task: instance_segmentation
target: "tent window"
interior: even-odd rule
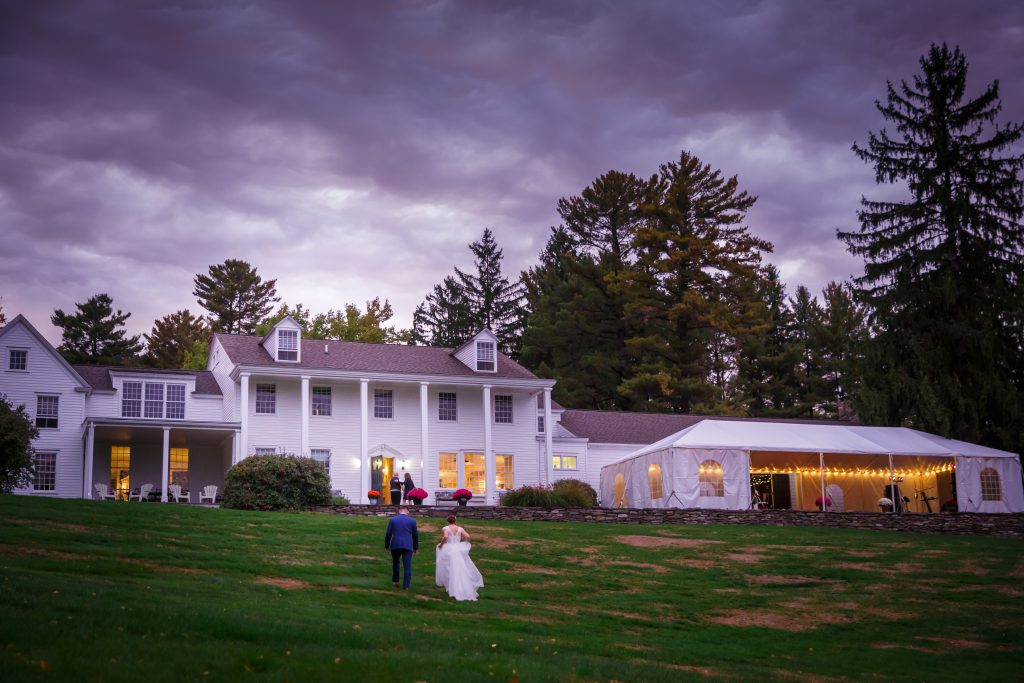
[[[705,497],[724,497],[723,469],[719,462],[712,460],[705,460],[700,464],[699,469],[700,496]]]
[[[981,492],[983,501],[1002,501],[1002,496],[1000,478],[998,472],[992,468],[983,468],[980,473]]]
[[[614,507],[621,508],[626,508],[628,503],[625,490],[625,481],[623,473],[617,473],[614,480]]]
[[[651,464],[648,469],[648,475],[652,501],[653,500],[663,498],[663,488],[661,467],[657,464]]]

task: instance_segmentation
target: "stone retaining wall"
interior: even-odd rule
[[[648,509],[550,509],[517,507],[471,506],[462,507],[422,505],[409,507],[413,517],[443,518],[453,513],[464,519],[565,522],[586,522],[632,524],[738,524],[776,526],[810,526],[867,529],[924,533],[983,535],[1024,539],[1024,514],[933,513],[929,514],[891,514],[858,512],[828,513],[785,510],[768,510]],[[389,516],[395,513],[396,507],[363,505],[315,507],[315,512],[359,516]]]

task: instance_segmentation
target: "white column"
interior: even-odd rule
[[[551,388],[544,388],[544,427],[546,460],[544,469],[546,481],[545,483],[550,486],[553,482],[554,477],[552,464],[553,452],[553,433],[554,429],[551,411]]]
[[[429,448],[428,431],[429,406],[428,397],[428,382],[420,382],[420,389],[421,432],[421,447],[420,451],[421,459],[421,465],[418,482],[420,486],[426,489],[426,483],[424,480],[427,469],[426,465],[428,457]]]
[[[368,503],[367,493],[369,489],[370,477],[368,458],[368,379],[360,379],[360,449],[359,454],[361,490],[358,498],[364,504]]]
[[[239,454],[238,459],[242,460],[248,455],[248,444],[249,438],[248,434],[249,420],[249,373],[241,373],[240,378],[241,385],[240,394],[240,420],[241,424],[240,435]]]
[[[91,422],[87,427],[84,458],[83,495],[84,498],[91,498],[93,491],[95,434],[95,427]]]
[[[301,423],[300,456],[305,457],[309,457],[309,421],[311,409],[310,406],[310,377],[305,375],[301,377]]]
[[[821,500],[821,512],[827,512],[825,487],[824,464],[824,460],[823,453],[819,452],[820,482],[820,488],[821,492],[820,496]]]
[[[483,392],[484,434],[485,462],[485,476],[486,488],[485,503],[489,505],[494,504],[495,486],[495,462],[492,439],[491,385],[484,385]]]
[[[235,464],[241,460],[241,446],[242,442],[239,429],[232,432],[232,464]]]
[[[162,454],[161,502],[168,502],[169,471],[169,437],[170,427],[163,427]]]

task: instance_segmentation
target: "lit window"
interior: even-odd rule
[[[27,350],[21,349],[11,349],[9,353],[9,369],[23,371],[27,370]]]
[[[513,455],[495,455],[495,462],[496,467],[495,474],[495,485],[498,490],[510,490],[514,488]]]
[[[178,485],[186,492],[189,488],[189,448],[169,448],[169,469],[170,483]]]
[[[494,401],[494,422],[500,424],[513,424],[513,397],[510,395],[496,395]]]
[[[254,454],[257,456],[267,456],[276,455],[277,451],[275,447],[255,447]]]
[[[125,382],[122,387],[122,417],[141,417],[142,405],[142,382]]]
[[[983,468],[980,473],[982,501],[1002,501],[1001,485],[999,473],[994,468]]]
[[[496,370],[495,351],[495,343],[488,341],[478,341],[476,344],[477,366],[477,371],[485,371],[492,372]]]
[[[323,465],[329,476],[330,470],[330,457],[331,451],[328,449],[311,449],[310,453],[310,457]]]
[[[276,384],[256,384],[256,391],[255,412],[258,414],[276,414]]]
[[[297,330],[278,330],[278,361],[298,361],[298,339],[299,335]]]
[[[621,473],[617,473],[614,480],[614,507],[619,508],[624,508],[628,506],[628,497],[626,492],[624,475]]]
[[[393,419],[394,415],[394,400],[392,390],[374,389],[374,417],[380,419]]]
[[[313,416],[331,416],[332,406],[332,396],[331,387],[312,387],[311,412]]]
[[[486,493],[486,482],[485,459],[484,454],[478,453],[465,453],[464,458],[465,487],[475,494],[482,494]]]
[[[41,429],[58,429],[59,397],[57,396],[41,395],[37,397],[37,404],[35,426]]]
[[[700,465],[698,470],[700,491],[699,495],[705,497],[724,497],[723,469],[719,462],[712,460],[705,460]]]
[[[166,417],[169,419],[184,419],[185,415],[185,384],[168,384],[166,388],[166,396],[167,400],[166,407]]]
[[[662,473],[660,465],[652,463],[648,469],[648,475],[650,491],[652,499],[661,499],[663,496],[663,490]]]
[[[538,433],[544,433],[545,429],[544,416],[540,415],[537,419],[537,429]]]
[[[35,453],[33,456],[33,490],[40,491],[54,491],[56,479],[56,453]]]
[[[130,491],[130,466],[131,454],[130,447],[124,446],[111,446],[110,475],[110,487],[112,491],[115,491],[118,498],[123,500],[127,498]]]
[[[556,455],[552,457],[552,468],[558,470],[574,470],[578,469],[578,456],[562,456]]]
[[[438,397],[438,421],[457,421],[457,394],[454,392],[439,392]]]
[[[157,383],[145,383],[144,418],[162,418],[164,405],[164,385]]]
[[[453,453],[441,453],[439,456],[439,476],[438,483],[440,489],[453,489],[457,488],[457,456]]]

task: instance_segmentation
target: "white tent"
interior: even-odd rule
[[[1023,512],[1024,508],[1020,460],[1016,454],[903,428],[707,419],[601,468],[601,500],[614,507],[663,507],[747,509],[751,501],[751,474],[789,474],[797,503],[794,507],[817,510],[818,502],[831,500],[826,490],[843,493],[844,509],[877,510],[877,501],[892,481],[908,489],[913,485],[915,496],[930,510],[932,500],[937,500],[946,481],[952,496],[951,473],[955,471],[957,510],[975,512]]]

